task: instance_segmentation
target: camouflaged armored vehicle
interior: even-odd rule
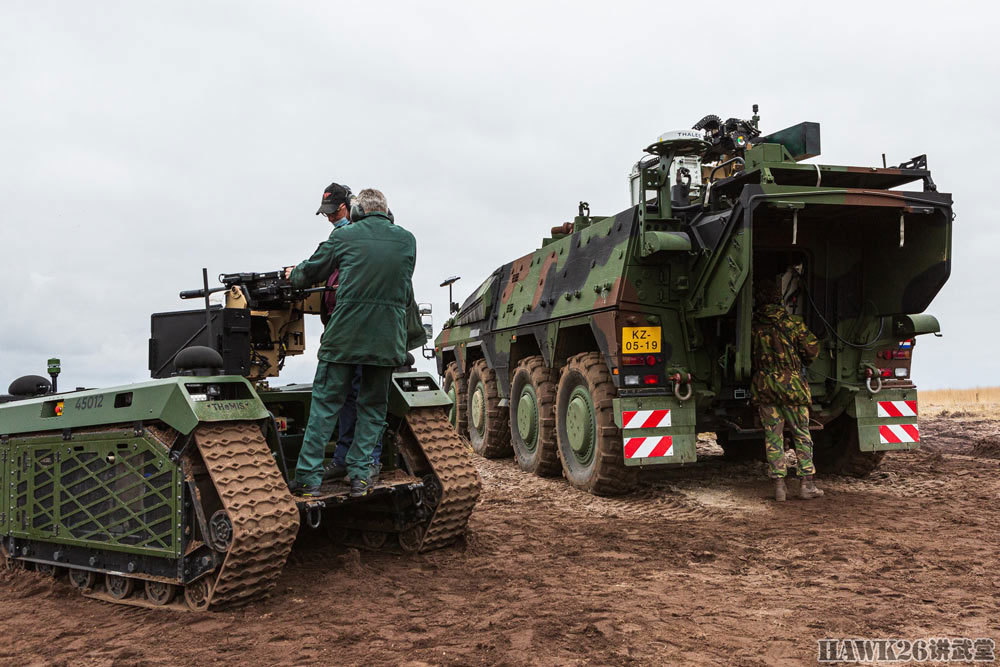
[[[885,451],[918,447],[917,390],[909,370],[916,335],[938,332],[938,320],[924,312],[950,275],[952,198],[937,191],[923,155],[896,167],[833,166],[807,160],[820,155],[820,125],[808,121],[765,136],[758,130],[757,108],[751,121],[706,116],[690,130],[667,133],[648,146],[629,176],[631,206],[613,216],[592,215],[583,201],[574,220],[553,228],[538,249],[496,269],[467,299],[434,342],[444,389],[456,400],[450,419],[484,457],[515,456],[522,469],[541,475],[564,475],[573,486],[598,494],[623,493],[634,487],[639,469],[694,461],[697,432],[714,431],[728,457],[762,457],[762,432],[750,400],[752,283],[765,277],[780,281],[788,311],[802,319],[821,340],[822,355],[804,371],[813,392],[812,425],[819,471],[864,474],[876,468]]]

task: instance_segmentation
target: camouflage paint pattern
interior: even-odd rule
[[[812,400],[808,382],[804,378],[804,368],[814,361],[819,354],[819,344],[817,339],[801,321],[794,321],[781,304],[771,303],[763,306],[756,314],[753,325],[752,348],[754,374],[751,386],[751,399],[760,405],[810,406]]]
[[[816,471],[813,461],[813,445],[809,431],[809,418],[808,407],[801,405],[762,405],[758,407],[760,420],[764,430],[765,453],[771,478],[785,478],[787,473],[784,451],[784,427],[786,423],[791,434],[798,461],[798,472],[800,476],[814,475]]]
[[[819,336],[822,353],[807,365],[804,378],[785,378],[800,402],[813,400],[812,418],[823,425],[854,407],[854,394],[865,389],[865,368],[879,365],[875,352],[894,349],[901,340],[938,330],[937,323],[918,319],[951,274],[952,196],[937,191],[926,167],[871,168],[798,163],[783,143],[762,143],[745,150],[745,169],[715,182],[701,211],[659,211],[644,201],[607,218],[580,214],[571,223],[554,229],[537,250],[496,268],[472,294],[435,341],[438,371],[454,360],[463,372],[480,357],[496,371],[500,396],[509,394],[510,372],[522,358],[539,354],[548,366],[560,368],[572,354],[597,350],[604,356],[620,395],[673,395],[672,374],[691,375],[699,430],[760,429],[755,407],[747,400],[752,381],[753,313],[751,291],[755,278],[775,278],[768,265],[801,256],[807,293],[803,298],[805,325]],[[662,339],[653,364],[639,367],[624,366],[622,332],[625,327],[660,327]],[[644,188],[659,186],[659,200],[669,200],[669,185],[655,164],[643,173]],[[908,361],[902,361],[907,376],[885,380],[887,387],[913,388]],[[654,384],[625,385],[626,375],[656,376]],[[924,189],[900,190],[906,183],[922,183]],[[812,151],[811,137],[796,151]]]

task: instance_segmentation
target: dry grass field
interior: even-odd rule
[[[920,414],[963,417],[1000,418],[1000,387],[977,387],[968,389],[952,389],[923,391],[919,392]]]

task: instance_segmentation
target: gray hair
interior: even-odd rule
[[[367,188],[361,190],[357,196],[357,202],[363,209],[366,213],[383,212],[387,212],[388,210],[386,199],[382,192],[376,189]]]

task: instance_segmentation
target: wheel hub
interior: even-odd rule
[[[537,424],[538,412],[536,399],[533,388],[526,385],[522,390],[518,401],[517,414],[517,425],[518,433],[526,448],[530,451],[534,451],[537,445]]]
[[[588,392],[585,387],[576,387],[572,391],[568,402],[566,416],[566,431],[571,449],[575,458],[582,464],[589,463],[593,457],[595,446],[595,418],[592,402]]]
[[[477,432],[482,433],[485,422],[485,386],[480,382],[477,386],[472,398],[470,410],[472,417],[473,425]]]
[[[209,522],[209,546],[219,552],[225,553],[228,549],[232,541],[233,535],[233,527],[230,519],[227,513],[224,509],[220,509],[213,514]]]

